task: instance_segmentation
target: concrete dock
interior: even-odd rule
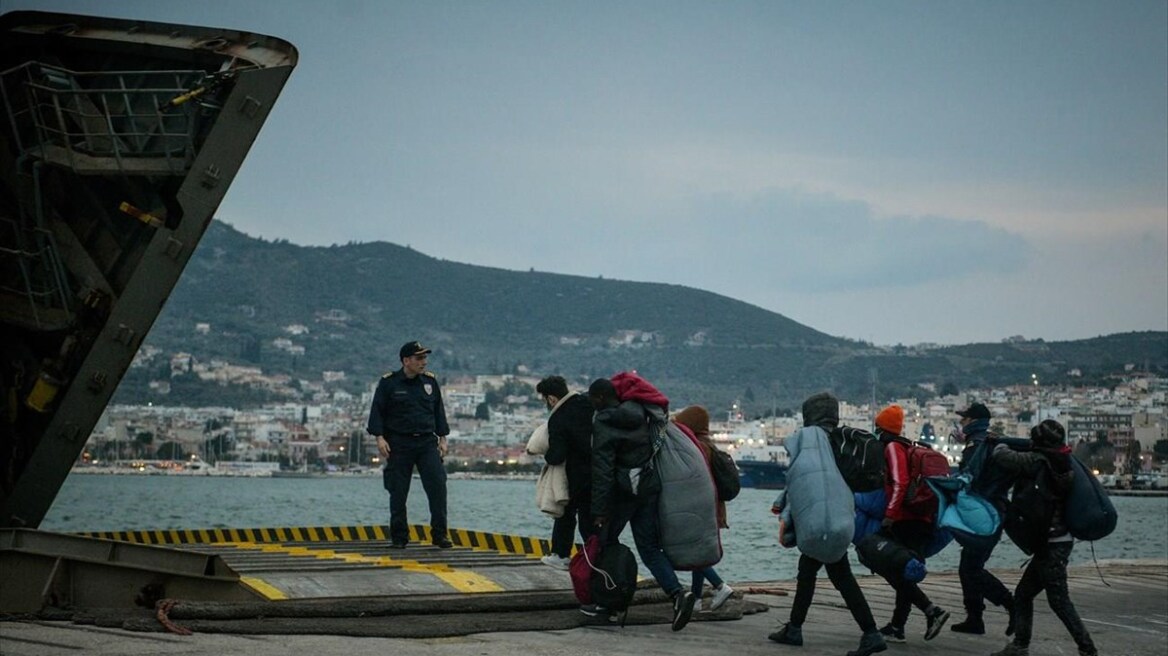
[[[792,581],[734,584],[744,595],[733,599],[719,613],[695,613],[695,620],[679,634],[669,630],[667,608],[658,589],[641,591],[625,628],[585,618],[574,609],[570,593],[550,591],[493,595],[421,596],[390,612],[358,617],[362,610],[338,607],[338,599],[330,602],[334,617],[262,617],[249,620],[183,619],[179,606],[171,616],[175,625],[195,631],[191,636],[168,633],[148,611],[131,617],[122,612],[115,622],[97,612],[64,621],[11,617],[0,623],[0,654],[7,656],[51,656],[67,654],[127,655],[242,654],[253,656],[384,654],[442,656],[536,656],[633,654],[683,656],[728,653],[738,656],[790,654],[843,654],[857,645],[858,631],[831,584],[822,577],[804,632],[804,648],[775,645],[765,637],[787,619],[794,586]],[[1073,568],[1069,578],[1071,595],[1103,655],[1158,656],[1168,655],[1168,561],[1132,561]],[[967,636],[945,630],[932,642],[923,641],[923,619],[916,611],[908,623],[908,643],[890,645],[887,654],[987,655],[1006,644],[1004,613],[987,611],[987,636]],[[1035,656],[1076,654],[1075,646],[1041,595],[1036,604],[1035,633],[1030,652]],[[932,599],[960,619],[960,592],[956,573],[931,574],[923,586]],[[885,622],[892,612],[894,594],[882,580],[869,576],[860,581],[879,623]],[[1020,569],[996,572],[1011,587],[1021,574]],[[342,603],[378,605],[384,601],[357,598]]]

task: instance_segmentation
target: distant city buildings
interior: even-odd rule
[[[258,408],[241,409],[150,406],[110,406],[94,430],[83,458],[88,462],[167,457],[193,457],[211,462],[274,463],[292,469],[310,466],[346,468],[379,466],[375,442],[364,431],[376,379],[357,392],[343,369],[271,375],[258,366],[236,364],[218,356],[203,362],[188,352],[166,354],[154,346],[142,345],[131,366],[151,373],[148,389],[161,396],[170,395],[184,377],[197,377],[199,381],[262,391],[275,401]],[[1107,443],[1117,472],[1154,467],[1157,442],[1168,442],[1165,408],[1168,403],[1168,378],[1149,376],[1130,367],[1108,387],[1040,385],[1038,379],[1002,388],[966,389],[957,394],[943,394],[953,386],[918,385],[932,397],[920,403],[916,398],[873,400],[864,404],[842,403],[841,417],[845,424],[871,428],[871,419],[886,403],[897,402],[906,410],[905,435],[932,441],[952,458],[958,457],[962,446],[948,437],[956,429],[956,410],[978,400],[991,409],[993,430],[1008,436],[1025,436],[1032,424],[1053,417],[1066,425],[1070,444]],[[547,411],[533,389],[540,378],[518,364],[514,374],[464,376],[442,380],[444,398],[452,432],[448,467],[471,467],[477,464],[522,465],[533,462],[523,448],[532,431],[547,418]],[[747,431],[761,440],[781,440],[801,425],[799,417],[769,417],[753,421],[746,418],[771,415],[771,407],[709,408],[722,429]],[[634,349],[659,343],[662,336],[647,330],[619,330],[608,336],[607,348]],[[315,329],[292,322],[270,344],[291,356],[302,356],[305,348],[294,341]],[[350,319],[345,311],[333,309],[314,313],[317,324],[341,325]],[[699,331],[685,340],[686,346],[699,347],[709,342],[706,334]],[[579,346],[586,340],[575,336],[561,336],[560,344]],[[1043,346],[1016,336],[1003,341],[1021,346]],[[202,322],[193,324],[196,334],[208,334],[213,326]],[[903,347],[908,354],[926,351],[934,345]],[[252,306],[239,306],[242,314],[255,313]],[[1168,460],[1168,443],[1164,443],[1160,457]]]

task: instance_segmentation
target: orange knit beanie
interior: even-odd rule
[[[903,430],[905,413],[901,407],[895,403],[885,408],[876,416],[875,423],[878,428],[886,432],[900,436]]]

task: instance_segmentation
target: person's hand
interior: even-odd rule
[[[382,459],[384,460],[388,458],[390,453],[390,448],[388,443],[383,436],[378,436],[377,441],[378,451]]]
[[[444,435],[438,438],[438,444],[437,446],[440,458],[444,459],[446,457],[448,450],[448,444],[447,439]]]
[[[893,521],[890,517],[885,517],[881,523],[881,529],[890,529],[893,525]]]

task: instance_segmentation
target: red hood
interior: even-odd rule
[[[668,408],[668,398],[649,382],[634,372],[622,372],[612,376],[611,381],[616,390],[618,399],[623,402],[630,400],[658,406]]]

